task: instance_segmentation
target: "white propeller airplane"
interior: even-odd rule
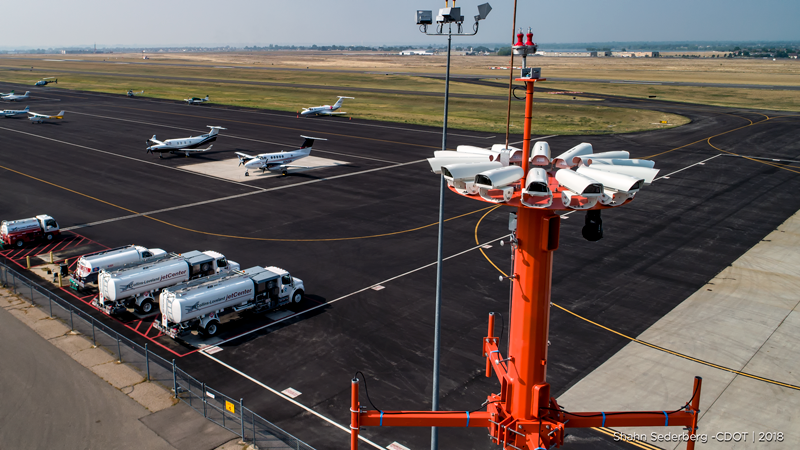
[[[159,158],[163,158],[163,153],[170,153],[175,154],[184,153],[187,158],[191,152],[204,152],[211,149],[212,145],[203,149],[196,148],[203,144],[215,141],[220,130],[225,130],[226,128],[215,126],[207,126],[212,130],[208,133],[200,136],[183,138],[171,139],[162,142],[157,140],[155,135],[145,143],[148,143],[147,153],[159,153]]]
[[[58,114],[54,115],[48,115],[36,113],[29,111],[26,113],[30,115],[29,120],[33,123],[42,123],[49,120],[59,120],[63,119],[65,111],[61,110]]]
[[[183,99],[190,105],[197,104],[201,104],[209,101],[209,97],[208,95],[204,98],[198,98],[194,97],[186,99]]]
[[[304,115],[308,115],[312,114],[319,115],[337,115],[348,114],[345,112],[335,112],[340,109],[343,103],[343,99],[355,99],[352,97],[338,96],[338,100],[333,106],[329,105],[316,106],[316,107],[303,108],[303,111],[299,114]]]
[[[140,95],[144,93],[144,90],[137,92],[131,91],[133,90],[128,90],[126,94],[129,97],[134,97],[138,95]]]
[[[23,110],[4,110],[0,111],[0,115],[4,116],[5,117],[13,117],[23,115],[25,115],[29,113],[29,108],[28,106]]]
[[[261,169],[262,173],[268,170],[272,172],[280,172],[284,175],[287,175],[287,169],[291,167],[296,167],[307,168],[308,166],[291,165],[290,163],[309,156],[315,140],[327,140],[327,139],[304,136],[300,136],[305,139],[300,149],[289,151],[284,151],[273,153],[265,153],[253,156],[244,153],[236,152],[239,157],[239,166],[244,165],[246,169],[245,176],[249,176],[249,170]]]
[[[27,92],[23,95],[19,95],[11,93],[7,95],[0,97],[2,100],[11,101],[17,101],[30,98],[29,97],[29,91],[25,91]]]
[[[38,81],[33,85],[36,86],[45,86],[50,83],[56,83],[57,85],[57,79],[54,79],[54,77],[47,77],[49,78],[44,78]],[[49,80],[55,80],[53,81],[47,81]]]

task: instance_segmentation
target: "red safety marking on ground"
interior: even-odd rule
[[[196,349],[185,353],[179,353],[154,340],[162,335],[160,333],[154,337],[148,337],[147,332],[143,333],[137,330],[143,321],[150,319],[141,319],[135,328],[128,323],[124,322],[116,317],[107,315],[97,307],[91,303],[91,300],[84,300],[85,298],[90,297],[94,298],[94,294],[83,298],[76,295],[70,289],[60,288],[60,289],[93,309],[102,313],[107,317],[121,324],[127,328],[158,346],[178,357],[185,357],[200,350]],[[161,316],[157,314],[151,323],[150,326]],[[148,328],[149,333],[150,328]]]
[[[37,256],[46,255],[57,250],[63,251],[70,248],[74,248],[84,244],[93,243],[105,249],[110,248],[86,237],[70,231],[63,233],[61,238],[56,242],[45,243],[31,247],[27,245],[21,249],[14,248],[0,251],[0,255],[5,257],[18,266],[22,268],[26,268],[25,259],[26,256]],[[70,266],[74,265],[81,256],[75,256]],[[54,260],[54,264],[64,260]]]

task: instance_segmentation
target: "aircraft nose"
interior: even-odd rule
[[[259,166],[259,161],[255,160],[252,160],[245,163],[245,167],[249,169],[256,168]]]

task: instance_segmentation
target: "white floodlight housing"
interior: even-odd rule
[[[600,159],[628,159],[630,155],[628,151],[612,151],[608,152],[596,153],[585,155],[577,156],[573,158],[573,162],[579,165],[589,165]]]
[[[534,144],[532,152],[531,161],[532,164],[538,166],[546,166],[550,164],[550,156],[551,156],[549,144],[544,141],[539,141]]]
[[[474,195],[478,193],[478,189],[475,185],[475,179],[477,174],[489,170],[500,168],[503,166],[498,162],[480,162],[482,163],[450,164],[441,166],[441,172],[450,185],[460,193],[467,195]]]
[[[464,18],[460,13],[461,7],[447,7],[439,9],[439,13],[436,19],[437,23],[458,23],[463,22]]]
[[[590,143],[581,143],[553,159],[553,165],[560,169],[569,169],[578,163],[574,162],[574,158],[578,156],[588,155],[593,153],[593,149]]]
[[[628,175],[594,169],[585,166],[577,168],[577,173],[586,176],[602,183],[604,187],[603,195],[599,198],[600,204],[611,206],[617,206],[623,203],[629,198],[633,198],[643,185],[645,181]]]
[[[430,25],[433,23],[432,10],[416,10],[416,21],[417,25]]]
[[[522,149],[511,146],[506,147],[504,144],[494,144],[491,149],[493,152],[497,152],[500,159],[505,165],[512,164],[520,164],[522,161]],[[507,161],[504,159],[504,153],[508,156]],[[498,160],[497,156],[494,160]]]
[[[587,209],[593,207],[598,201],[604,190],[602,183],[573,171],[566,169],[556,170],[555,177],[559,184],[567,189],[562,191],[562,201],[565,207],[573,209]]]
[[[518,166],[508,166],[481,172],[475,176],[475,185],[479,190],[481,197],[486,200],[497,203],[510,201],[514,192],[514,188],[513,184],[517,183],[524,175],[524,170]],[[503,193],[501,198],[493,197],[488,192],[492,190],[499,190]]]
[[[485,20],[488,15],[492,9],[492,8],[489,3],[483,3],[485,4],[478,5],[478,15],[475,16],[475,21],[477,22],[481,20]]]
[[[591,168],[604,171],[628,175],[639,179],[643,179],[645,185],[651,184],[658,173],[660,169],[649,168],[642,166],[623,165],[615,164],[594,164]]]
[[[592,164],[618,165],[631,166],[650,168],[654,168],[655,162],[651,160],[631,159],[597,159],[592,161]]]
[[[490,162],[492,159],[491,155],[469,154],[450,151],[434,151],[434,158],[428,158],[431,169],[435,174],[441,173],[441,166],[451,164],[472,164],[477,163]]]
[[[533,208],[546,208],[552,205],[553,194],[549,187],[547,172],[542,168],[533,168],[528,173],[524,186],[521,191],[520,202],[525,206]]]

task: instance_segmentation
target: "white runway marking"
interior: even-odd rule
[[[350,434],[349,423],[347,427],[346,427],[319,413],[284,394],[259,381],[252,377],[238,370],[216,358],[201,351],[201,354],[247,379],[287,401],[301,408],[311,414],[325,421],[347,433]],[[372,446],[378,449],[385,450],[385,448],[367,439],[361,435],[359,435],[359,439]]]
[[[197,130],[189,128],[166,125],[129,119],[125,119],[107,116],[78,112],[71,113],[88,116],[127,122],[173,129],[188,131],[201,134],[207,132],[204,130]],[[282,147],[295,148],[299,144],[288,144],[255,139],[238,136],[225,133],[219,136],[273,145]],[[392,161],[375,158],[325,150],[313,149],[314,152],[335,154],[354,158],[370,160],[395,164],[398,161]]]
[[[668,179],[671,177],[670,176],[698,165],[704,165],[705,163],[706,162],[721,156],[724,154],[718,154],[711,157],[685,167],[676,171],[672,172],[668,174],[654,179],[653,181],[656,181],[662,179]]]
[[[536,137],[532,137],[531,140],[533,142],[549,138],[559,136],[557,135],[547,135],[549,136]],[[509,145],[514,145],[519,144],[525,142],[523,141],[519,141],[515,142],[509,143]]]

